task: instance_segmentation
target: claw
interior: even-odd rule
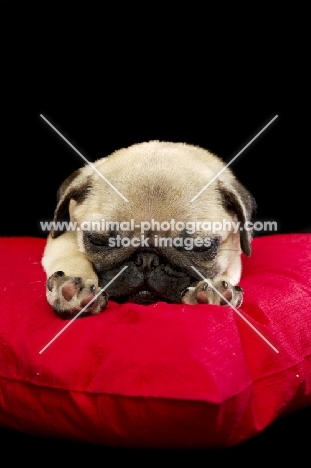
[[[185,295],[186,294],[189,292],[189,288],[187,288],[183,290],[180,295],[180,301]]]
[[[51,275],[48,279],[46,283],[46,285],[49,291],[52,291],[54,286],[57,279],[65,275],[63,271],[57,271]]]
[[[66,274],[62,271],[57,271],[51,276],[54,277],[61,277],[65,275]]]

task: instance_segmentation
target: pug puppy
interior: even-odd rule
[[[59,188],[53,228],[49,234],[42,261],[47,277],[46,288],[47,300],[58,315],[65,318],[83,311],[80,315],[100,313],[107,305],[108,297],[117,302],[133,302],[141,304],[150,304],[161,300],[169,303],[233,305],[237,307],[242,304],[243,292],[238,285],[241,275],[241,254],[251,255],[252,222],[256,209],[256,203],[253,197],[220,158],[205,149],[188,144],[159,141],[149,141],[118,150],[110,155],[80,169],[67,178]]]

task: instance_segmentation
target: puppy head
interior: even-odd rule
[[[223,162],[216,156],[201,148],[179,143],[149,142],[122,149],[95,163],[96,172],[88,166],[76,172],[63,183],[58,192],[59,200],[55,211],[54,222],[61,222],[67,219],[78,223],[77,242],[80,250],[84,251],[91,262],[103,286],[113,279],[123,265],[128,266],[120,278],[113,282],[107,291],[113,299],[141,302],[153,302],[161,299],[170,302],[178,302],[181,291],[200,280],[191,266],[198,268],[206,277],[211,278],[223,273],[242,251],[249,256],[251,252],[252,229],[243,229],[246,223],[252,221],[256,207],[253,197],[237,180],[228,168],[211,182],[224,166]],[[223,221],[239,223],[243,228],[235,232],[221,228],[216,232],[207,225]],[[96,229],[80,229],[86,223],[98,222]],[[51,237],[62,235],[60,230],[53,230]],[[209,183],[208,187],[191,203],[193,198]],[[179,222],[183,229],[179,229],[171,221]],[[119,193],[123,194],[128,201],[121,198]],[[103,174],[104,180],[98,173]]]

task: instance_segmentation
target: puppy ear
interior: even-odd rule
[[[91,188],[91,184],[89,180],[79,181],[77,180],[79,175],[81,174],[81,169],[78,169],[65,180],[61,185],[58,190],[57,195],[57,205],[54,213],[53,224],[71,221],[69,220],[69,204],[71,199],[75,200],[77,203],[81,203],[86,199],[87,195]],[[58,224],[58,228],[55,230],[53,227],[49,235],[53,238],[57,238],[66,231],[65,226],[62,228],[60,224]]]
[[[236,214],[242,230],[240,230],[240,241],[242,250],[247,256],[251,256],[251,242],[253,235],[253,231],[252,224],[256,215],[257,205],[255,200],[251,193],[239,182],[236,180],[230,185],[224,183],[223,181],[219,181],[219,187],[224,204],[226,209]]]

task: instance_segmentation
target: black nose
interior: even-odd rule
[[[134,261],[140,271],[144,273],[148,273],[153,270],[156,266],[158,266],[160,262],[159,258],[156,254],[147,252],[149,253],[138,253],[136,256]]]

